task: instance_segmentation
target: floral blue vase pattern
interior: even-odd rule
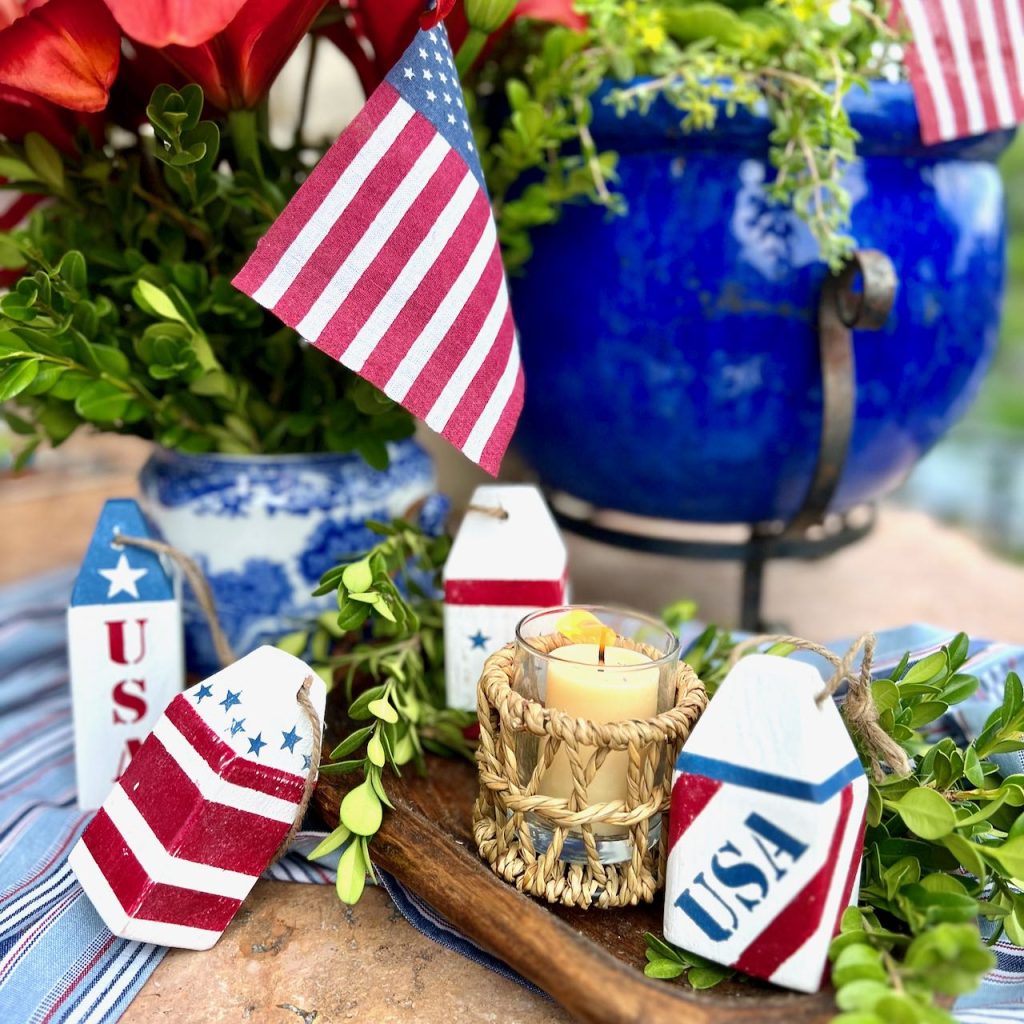
[[[165,539],[194,558],[210,582],[222,626],[237,653],[242,654],[297,626],[301,621],[330,608],[334,598],[312,599],[311,594],[323,572],[347,555],[368,548],[376,537],[365,524],[368,519],[387,520],[414,511],[419,524],[433,533],[443,528],[449,502],[434,492],[435,478],[431,458],[412,440],[389,444],[390,466],[377,472],[355,455],[220,456],[187,454],[156,448],[142,470],[140,481],[145,512]],[[190,670],[204,675],[219,668],[206,622],[194,596],[186,589],[184,600],[186,659]]]

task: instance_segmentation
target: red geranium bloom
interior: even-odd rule
[[[323,31],[353,62],[367,96],[381,82],[405,51],[425,15],[423,0],[350,0],[348,16],[345,21],[333,23]],[[581,29],[586,23],[585,19],[573,10],[572,0],[519,0],[505,27],[524,17]],[[445,18],[445,25],[453,51],[457,52],[469,31],[462,3],[458,3]],[[452,7],[450,3],[443,3],[441,10]]]
[[[204,43],[227,27],[246,4],[246,0],[104,0],[126,35],[140,43],[157,48],[175,44],[185,46],[196,46]]]
[[[252,108],[261,102],[283,66],[328,0],[245,0],[238,12],[225,28],[201,44],[193,46],[172,45],[161,48],[160,53],[189,79],[201,85],[209,102],[224,110]]]
[[[106,106],[110,87],[117,73],[120,54],[120,30],[102,0],[2,0],[0,7],[0,85],[12,87],[43,98],[68,109],[83,111],[100,111]]]

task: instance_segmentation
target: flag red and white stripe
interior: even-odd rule
[[[522,407],[524,385],[517,340],[496,230],[446,35],[441,26],[418,34],[410,48],[309,177],[234,281],[238,288],[269,309],[318,348],[376,385],[493,474],[498,470]]]
[[[1024,121],[1024,0],[896,0],[896,9],[913,39],[906,58],[920,118],[922,140],[927,143],[937,143],[1015,126]]]
[[[213,946],[278,850],[297,815],[311,766],[312,726],[302,723],[294,695],[311,671],[301,660],[265,646],[203,683],[174,698],[88,826],[67,860],[109,930],[126,939],[201,950]],[[316,681],[310,697],[322,722],[324,687]]]

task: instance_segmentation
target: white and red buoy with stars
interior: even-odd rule
[[[190,949],[207,949],[214,945],[280,847],[297,816],[309,780],[315,779],[314,751],[318,750],[325,703],[324,682],[303,661],[273,647],[262,647],[174,698],[70,854],[69,862],[95,908],[113,933],[124,938]],[[308,680],[307,702],[298,698]]]
[[[444,620],[446,695],[449,706],[470,710],[477,709],[477,684],[487,657],[515,638],[516,624],[526,615],[541,608],[564,605],[568,599],[567,551],[556,524],[538,488],[530,485],[486,485],[476,488],[444,568]]]

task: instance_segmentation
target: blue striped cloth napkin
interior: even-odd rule
[[[162,958],[165,948],[116,938],[107,930],[67,867],[65,858],[89,819],[76,809],[70,707],[65,646],[65,607],[74,575],[64,571],[0,590],[0,1024],[109,1024],[117,1020]],[[1024,951],[1004,941],[996,944],[998,964],[977,992],[957,1003],[956,1017],[965,1024],[1024,1021]],[[975,641],[966,670],[980,676],[980,691],[946,724],[952,732],[973,736],[999,699],[1006,670],[1024,665],[1024,649]],[[378,871],[381,882],[406,920],[429,938],[534,991],[538,989],[462,935],[398,881]],[[299,834],[294,849],[263,877],[289,881],[333,884],[332,858],[313,863],[304,858],[325,833],[306,831]],[[894,664],[907,648],[920,657],[940,647],[953,633],[921,625],[881,634],[876,665],[880,671]],[[1007,773],[1024,771],[1024,755],[1011,754],[1001,767]]]

